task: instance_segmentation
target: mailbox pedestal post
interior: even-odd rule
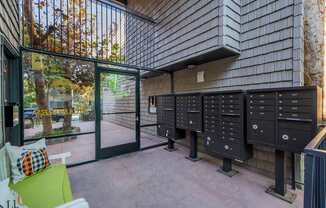
[[[286,170],[287,164],[286,166],[287,161],[285,152],[281,150],[276,150],[275,153],[275,186],[272,186],[267,189],[266,192],[274,196],[290,203],[293,203],[296,197],[297,196],[293,193],[287,191],[287,187],[286,178],[287,180],[286,174]]]
[[[238,171],[232,169],[232,160],[228,158],[223,158],[223,163],[221,167],[219,167],[219,169],[217,171],[227,176],[232,177],[237,174],[238,174]]]
[[[198,141],[197,143],[198,138],[197,136],[197,132],[193,131],[190,131],[190,151],[189,156],[185,157],[188,159],[194,162],[198,161],[201,159],[199,158],[198,157],[197,145]]]
[[[174,144],[176,143],[171,139],[169,137],[167,147],[163,148],[166,150],[170,152],[178,150],[177,149],[177,147],[176,149]]]

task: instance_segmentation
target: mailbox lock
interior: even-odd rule
[[[209,145],[210,144],[211,138],[209,137],[207,137],[207,140],[206,145]]]
[[[225,145],[224,148],[225,150],[229,150],[229,146],[227,145]]]
[[[258,129],[258,125],[254,124],[253,123],[252,127],[254,130]]]
[[[160,128],[160,125],[158,125],[158,128]]]
[[[283,140],[289,140],[289,136],[285,134],[283,134],[282,137]]]

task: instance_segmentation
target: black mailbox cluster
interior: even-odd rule
[[[245,160],[249,158],[251,154],[251,146],[246,144],[245,133],[245,113],[244,102],[245,94],[241,91],[231,91],[233,92],[211,93],[203,94],[203,102],[204,140],[204,144],[207,150],[210,152],[218,154],[226,158],[242,160]]]
[[[158,96],[157,103],[158,135],[173,139],[184,137],[185,130],[196,132],[201,132],[204,138],[204,145],[208,151],[231,159],[246,160],[251,156],[252,146],[247,144],[254,144],[267,145],[279,150],[293,152],[302,152],[304,148],[314,136],[317,130],[317,125],[322,115],[322,97],[320,88],[316,87],[292,87],[290,88],[283,88],[252,90],[246,92],[240,91],[231,91],[204,93],[180,94],[175,95],[173,94]]]
[[[202,98],[201,94],[197,93],[198,94],[182,94],[176,95],[176,128],[193,131],[200,132],[202,131]]]
[[[247,106],[248,110],[247,115],[247,121],[248,125],[247,136],[248,143],[255,144],[261,144],[268,145],[280,150],[292,152],[302,152],[304,148],[314,136],[317,130],[317,125],[322,115],[322,97],[320,88],[316,87],[301,87],[297,88],[284,88],[260,90],[252,90],[247,92]]]
[[[176,135],[175,116],[175,96],[173,95],[160,95],[162,96],[157,96],[157,122],[158,120],[157,133],[160,137],[161,136],[169,138],[174,139],[178,136]]]

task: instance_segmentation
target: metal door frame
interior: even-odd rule
[[[95,121],[96,137],[96,160],[103,159],[112,157],[123,154],[134,152],[140,150],[140,75],[139,71],[129,71],[112,68],[108,67],[104,67],[96,65],[95,68],[95,105],[96,117]],[[135,111],[136,115],[135,126],[135,135],[136,141],[132,143],[123,144],[111,147],[101,148],[101,104],[100,81],[101,83],[100,77],[101,73],[108,73],[124,75],[134,76],[136,81],[135,85]]]

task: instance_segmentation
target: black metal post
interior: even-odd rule
[[[174,144],[176,143],[171,139],[169,137],[168,140],[167,147],[163,148],[166,150],[170,152],[178,150],[177,149],[177,147],[176,149]]]
[[[199,160],[201,159],[199,157],[198,159],[197,146],[197,132],[193,131],[190,131],[190,151],[189,156],[185,157],[188,159],[194,162],[198,161]]]
[[[292,172],[291,179],[291,185],[293,190],[296,190],[296,184],[295,169],[296,171],[295,166],[295,154],[293,153],[291,153],[291,161],[292,169],[291,174]]]
[[[232,171],[232,160],[227,158],[223,158],[223,164],[222,169],[224,172],[228,172]]]
[[[219,167],[218,172],[219,172],[227,176],[232,177],[237,174],[238,174],[238,171],[232,169],[232,159],[227,158],[223,158],[223,163],[221,167]]]
[[[274,196],[290,203],[293,203],[296,197],[296,194],[287,191],[287,187],[286,178],[287,180],[286,173],[286,166],[287,168],[286,162],[287,160],[285,156],[286,156],[284,151],[280,150],[276,150],[275,153],[275,186],[272,186],[267,189],[266,192],[269,193]]]
[[[285,152],[280,150],[276,150],[275,155],[275,192],[280,195],[284,197],[287,191],[286,180],[286,165]]]

